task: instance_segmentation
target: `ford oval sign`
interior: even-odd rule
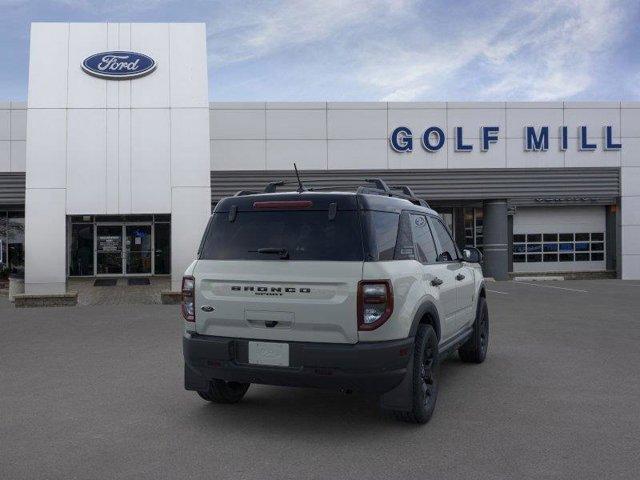
[[[156,63],[153,59],[146,55],[134,52],[122,51],[111,51],[109,52],[97,53],[86,58],[82,63],[82,68],[86,73],[100,78],[120,80],[137,78],[151,73],[156,67]]]

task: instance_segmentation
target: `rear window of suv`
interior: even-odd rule
[[[281,260],[281,254],[264,253],[264,249],[283,249],[287,252],[289,260],[350,261],[360,261],[364,259],[362,235],[357,211],[338,211],[334,218],[330,219],[327,211],[317,210],[283,211],[246,211],[238,212],[234,220],[230,221],[228,213],[222,212],[214,214],[202,245],[200,259],[207,260]],[[263,248],[263,254],[257,251]]]

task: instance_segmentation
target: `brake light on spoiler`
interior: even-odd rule
[[[253,209],[267,209],[274,210],[279,209],[284,210],[299,209],[303,209],[312,207],[313,203],[312,201],[304,200],[295,200],[291,201],[258,201],[253,203]]]

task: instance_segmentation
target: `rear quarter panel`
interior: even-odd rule
[[[394,299],[394,307],[392,315],[385,323],[375,330],[369,331],[359,331],[359,341],[382,341],[408,338],[417,311],[424,302],[432,302],[440,313],[439,300],[437,290],[430,287],[424,280],[423,266],[419,262],[412,260],[400,260],[402,261],[374,262],[365,262],[363,268],[363,280],[387,279],[391,280]]]

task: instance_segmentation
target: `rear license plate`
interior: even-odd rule
[[[252,364],[289,367],[289,347],[288,343],[258,342],[250,341],[248,348],[249,363]]]

